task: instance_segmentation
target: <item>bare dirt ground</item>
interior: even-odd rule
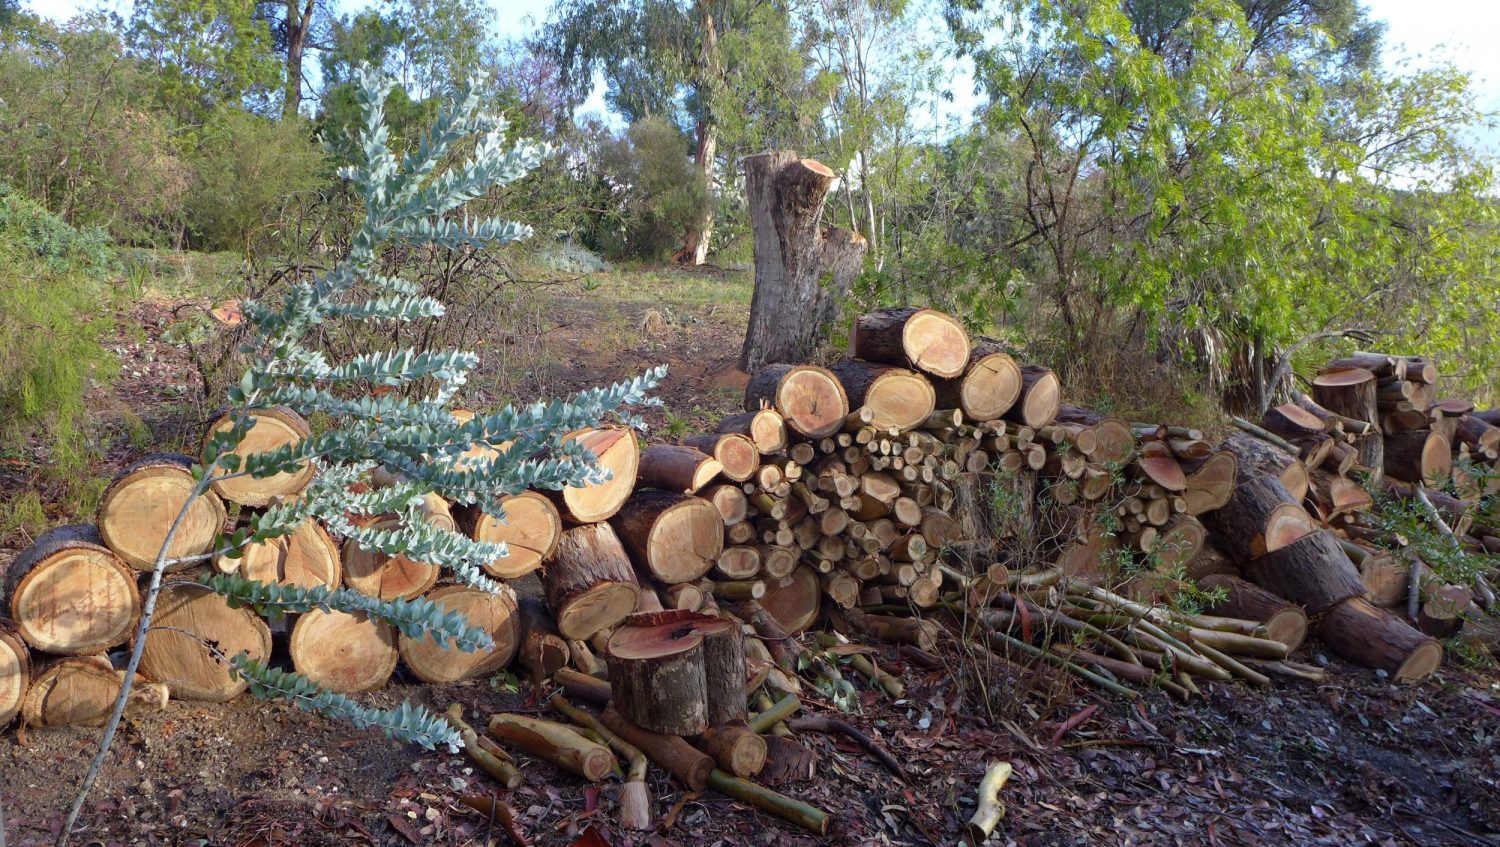
[[[1213,685],[1205,699],[1185,706],[1154,693],[1133,704],[1112,701],[1049,671],[979,661],[946,644],[942,670],[905,666],[889,648],[876,652],[881,665],[905,677],[909,696],[899,703],[863,689],[861,713],[845,717],[892,750],[906,772],[895,776],[843,739],[808,737],[821,757],[816,780],[784,789],[834,815],[833,833],[822,841],[716,794],[688,795],[653,768],[652,789],[662,826],[651,834],[615,830],[615,785],[595,788],[523,756],[526,782],[508,798],[532,844],[571,845],[592,825],[612,845],[956,844],[971,810],[974,785],[992,760],[1011,760],[1017,771],[1003,795],[1009,810],[991,845],[1500,845],[1500,683],[1451,665],[1422,685],[1397,687],[1333,659],[1324,684],[1277,682],[1268,690]],[[163,713],[127,720],[73,843],[96,845],[484,845],[487,823],[455,798],[494,788],[459,755],[427,752],[289,708],[245,698],[225,705],[173,702]],[[485,374],[493,394],[560,393],[626,376],[664,360],[672,370],[649,420],[660,429],[695,431],[736,404],[744,377],[733,370],[749,295],[742,277],[709,273],[612,280],[596,291],[576,286],[553,290],[525,333],[503,315],[478,349],[504,365]],[[98,473],[106,476],[151,445],[190,446],[207,412],[185,398],[194,379],[187,355],[158,341],[171,319],[170,302],[148,299],[127,318],[143,330],[120,339],[124,369],[110,399],[140,418],[150,437],[122,424]],[[94,749],[97,729],[69,728],[0,734],[0,790],[9,845],[48,844]],[[473,718],[499,710],[546,712],[537,692],[506,677],[429,687],[399,678],[363,698],[374,705],[463,703]],[[12,464],[3,471],[11,493],[33,478],[27,468]],[[1060,724],[1092,704],[1099,710],[1059,738]],[[7,562],[26,538],[8,538],[0,562]],[[1314,644],[1296,658],[1329,662]],[[812,694],[810,709],[834,711]]]

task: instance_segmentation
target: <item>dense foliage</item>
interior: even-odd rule
[[[828,221],[864,232],[871,244],[863,301],[933,301],[1059,365],[1077,389],[1134,398],[1165,368],[1192,394],[1251,412],[1288,385],[1276,367],[1291,349],[1291,372],[1329,355],[1343,329],[1374,329],[1382,345],[1437,354],[1462,391],[1483,392],[1500,357],[1496,311],[1472,307],[1496,300],[1492,161],[1475,146],[1484,123],[1467,76],[1438,64],[1398,67],[1383,58],[1383,29],[1357,0],[815,0],[797,3],[732,0],[557,0],[530,39],[497,39],[489,8],[476,0],[395,0],[347,14],[320,1],[154,0],[137,4],[128,22],[93,16],[61,25],[16,12],[0,29],[0,73],[11,87],[0,102],[0,177],[76,227],[104,226],[117,241],[283,256],[342,247],[353,231],[357,202],[325,163],[349,158],[359,148],[358,68],[369,63],[404,83],[385,106],[392,148],[402,152],[434,122],[443,89],[471,77],[483,103],[512,117],[508,140],[545,136],[559,149],[520,190],[502,186],[475,200],[477,209],[503,208],[547,237],[615,258],[745,263],[748,225],[739,176],[745,154],[785,146],[829,163],[843,178],[828,202]],[[439,285],[460,304],[484,302],[497,273],[463,249],[442,259]],[[579,112],[602,89],[608,117]]]

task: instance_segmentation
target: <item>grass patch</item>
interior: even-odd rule
[[[682,269],[668,266],[618,266],[609,272],[590,275],[584,284],[584,291],[602,300],[684,308],[698,308],[710,306],[731,306],[748,308],[753,291],[753,275],[748,272]]]

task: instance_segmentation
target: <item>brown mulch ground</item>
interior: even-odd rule
[[[653,768],[652,787],[658,814],[676,811],[671,826],[646,835],[613,830],[615,785],[593,788],[542,763],[525,760],[526,783],[508,798],[534,845],[572,845],[592,825],[609,845],[956,844],[971,810],[974,787],[989,762],[1008,759],[1017,769],[1003,795],[1009,811],[991,845],[1500,845],[1500,685],[1452,667],[1417,686],[1390,686],[1367,671],[1333,661],[1324,684],[1275,682],[1269,690],[1213,685],[1205,699],[1185,706],[1153,693],[1134,705],[1111,701],[1047,670],[978,668],[948,646],[939,672],[904,665],[888,647],[877,654],[883,666],[907,680],[907,699],[895,703],[861,685],[863,710],[847,718],[892,750],[907,772],[899,779],[844,739],[808,736],[821,757],[817,779],[784,790],[833,814],[834,832],[825,842],[717,795],[688,796]],[[483,845],[487,823],[455,798],[493,787],[460,756],[424,752],[287,707],[243,698],[228,704],[173,703],[161,714],[127,720],[74,843],[104,845]],[[722,307],[674,308],[664,326],[638,331],[650,307],[634,303],[609,306],[581,293],[558,295],[548,312],[545,368],[526,377],[553,394],[623,377],[664,359],[673,368],[662,394],[671,413],[694,426],[732,407],[744,382],[733,370],[744,315]],[[0,788],[9,846],[48,843],[92,752],[97,730],[69,728],[0,735]],[[141,418],[155,443],[191,444],[208,411],[192,398],[194,377],[187,355],[154,341],[171,318],[169,304],[147,301],[129,316],[145,333],[120,341],[125,372],[102,408],[118,402]],[[529,686],[498,679],[431,687],[400,679],[364,698],[376,705],[461,703],[475,712],[542,710]],[[126,438],[123,424],[99,473],[106,475],[144,449]],[[1054,741],[1063,721],[1096,703],[1094,716]],[[7,486],[25,485],[29,474],[10,467]],[[0,556],[6,562],[25,538],[12,538]],[[1325,662],[1314,644],[1297,658]],[[809,708],[833,712],[810,691]],[[660,426],[668,419],[660,409],[648,417]]]

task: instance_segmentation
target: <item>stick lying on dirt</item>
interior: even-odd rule
[[[843,720],[819,716],[808,716],[789,720],[787,725],[794,731],[844,735],[857,743],[904,782],[907,778],[905,771],[891,753],[878,745],[870,737]]]
[[[463,737],[465,753],[472,761],[505,788],[514,789],[522,783],[522,774],[512,763],[508,754],[491,740],[479,735],[475,729],[463,720],[463,709],[456,703],[449,706],[445,714],[446,721]]]
[[[1001,762],[992,766],[981,781],[978,788],[978,803],[976,811],[967,824],[968,841],[971,847],[977,847],[989,838],[1005,814],[1006,807],[999,799],[999,794],[1014,770],[1009,762]]]

